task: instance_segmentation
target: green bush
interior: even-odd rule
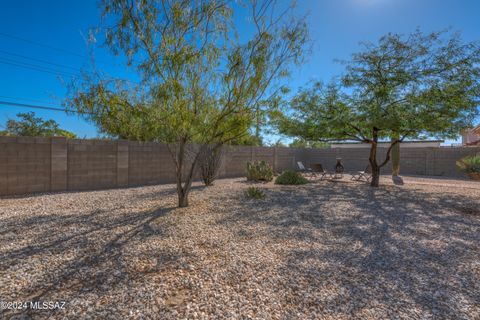
[[[286,185],[300,185],[305,184],[309,182],[306,178],[302,176],[298,173],[294,171],[288,170],[287,170],[277,177],[275,181],[275,184]]]
[[[263,191],[256,187],[249,187],[245,192],[245,197],[255,199],[263,199],[265,198],[265,194]]]
[[[456,162],[458,168],[462,171],[466,172],[467,173],[480,173],[480,156],[468,156]]]
[[[247,168],[246,173],[248,182],[249,181],[265,181],[267,182],[272,181],[274,175],[272,167],[267,163],[264,161],[257,161],[255,162],[247,162]]]

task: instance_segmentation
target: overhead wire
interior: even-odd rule
[[[79,75],[73,73],[61,70],[54,69],[52,68],[30,63],[12,59],[0,57],[0,63],[5,65],[9,65],[21,68],[52,74],[57,75],[69,77],[75,77]]]
[[[21,37],[14,35],[8,34],[4,32],[0,32],[0,36],[1,36],[19,41],[25,42],[53,50],[61,52],[75,56],[84,58],[88,58],[88,56],[80,54],[77,53],[72,51],[57,47],[46,44],[31,40]]]
[[[40,59],[27,56],[3,50],[0,50],[0,54],[1,53],[12,56],[17,57],[24,59],[35,61],[42,63],[49,64],[57,67],[69,69],[79,72],[81,72],[82,71],[78,68],[73,67],[62,64],[55,63],[47,60]]]
[[[23,107],[27,108],[38,109],[56,111],[58,111],[67,113],[72,112],[70,113],[87,114],[94,115],[95,113],[90,112],[86,112],[75,110],[68,110],[64,108],[38,105],[28,104],[24,103],[20,103],[5,101],[0,100],[0,105],[7,106]]]
[[[59,76],[72,77],[80,76],[70,71],[58,69],[60,68],[73,70],[82,73],[95,74],[92,72],[87,72],[83,71],[78,68],[63,64],[61,64],[47,60],[32,57],[4,50],[0,50],[0,53],[13,57],[33,61],[38,63],[27,62],[0,56],[0,64],[8,65],[29,70],[47,73]],[[8,106],[29,108],[56,111],[69,113],[88,114],[93,114],[93,113],[77,111],[53,106],[43,105],[50,102],[24,98],[14,98],[6,96],[0,96],[6,99],[13,100],[21,100],[39,102],[43,104],[32,104],[0,100],[0,105],[4,106]],[[35,41],[14,35],[8,34],[4,32],[0,32],[0,36],[13,39],[60,52],[83,58],[89,58],[89,57],[69,50]],[[138,84],[139,82],[131,80],[126,80],[118,79],[120,80]],[[37,63],[51,65],[49,66],[41,65]]]

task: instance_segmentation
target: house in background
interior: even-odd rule
[[[464,130],[462,133],[462,145],[467,146],[472,146],[476,145],[480,146],[480,124],[475,127],[471,129]]]
[[[422,140],[418,141],[405,141],[401,143],[401,148],[416,148],[435,147],[439,147],[445,140]],[[331,148],[370,148],[370,144],[366,143],[354,142],[336,142],[330,144]],[[377,147],[381,148],[383,147],[387,148],[390,146],[390,142],[379,142]]]

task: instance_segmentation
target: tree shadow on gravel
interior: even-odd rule
[[[0,196],[0,200],[7,200],[22,199],[27,200],[31,198],[35,198],[43,196],[52,196],[64,194],[72,194],[93,193],[110,192],[114,190],[131,190],[149,188],[154,188],[158,186],[164,186],[165,184],[162,183],[158,184],[136,185],[125,187],[119,187],[105,188],[82,190],[70,190],[55,192],[45,192],[24,194],[14,195],[4,195]],[[152,192],[142,193],[137,195],[134,197],[140,199],[144,198],[159,197],[170,196],[176,194],[176,190],[175,187],[159,190],[152,189]],[[192,190],[202,190],[205,186],[200,185],[192,186]]]
[[[58,301],[60,297],[68,303],[80,295],[93,294],[100,296],[121,285],[128,287],[128,283],[135,281],[143,281],[142,277],[147,273],[158,272],[173,264],[178,264],[184,254],[159,248],[154,250],[136,251],[126,247],[143,244],[151,237],[165,237],[175,227],[167,222],[159,224],[153,222],[177,208],[168,207],[154,210],[112,216],[111,212],[98,210],[82,215],[69,215],[60,221],[58,217],[50,216],[44,217],[45,234],[39,237],[37,243],[0,254],[0,273],[12,272],[30,259],[73,253],[74,257],[53,266],[47,265],[37,271],[35,284],[26,284],[23,290],[13,289],[7,300],[22,301]],[[5,310],[0,312],[0,318],[33,317],[47,318],[61,315],[61,310]],[[82,225],[79,229],[69,230],[69,226]],[[139,261],[138,267],[131,261]]]
[[[138,195],[135,195],[135,200],[148,199],[154,198],[157,197],[161,197],[176,196],[177,192],[176,188],[172,187],[174,188],[165,189],[159,192],[158,190],[152,190],[149,192],[145,192]],[[193,185],[191,188],[191,192],[197,191],[197,192],[205,190],[207,187],[204,185]],[[141,187],[138,188],[144,188],[145,186]]]
[[[478,260],[480,244],[480,218],[475,214],[480,206],[480,200],[452,194],[427,192],[420,189],[408,189],[396,186],[385,186],[375,189],[362,184],[324,182],[319,184],[267,190],[267,201],[241,201],[218,223],[226,226],[240,238],[261,238],[275,244],[291,244],[278,253],[284,256],[284,262],[277,267],[285,282],[292,284],[292,293],[296,298],[289,303],[299,310],[307,310],[313,305],[324,307],[324,316],[346,317],[365,316],[364,311],[369,308],[377,310],[376,317],[445,318],[474,318],[480,314],[480,277],[478,273]],[[307,283],[302,289],[298,290],[298,283]],[[318,296],[305,294],[312,291]],[[296,244],[292,250],[291,241]],[[326,296],[322,292],[332,292]]]
[[[52,236],[51,228],[62,230],[73,225],[85,225],[86,229],[83,235],[87,234],[92,231],[100,230],[107,227],[117,227],[122,225],[123,221],[117,223],[109,221],[111,219],[101,219],[102,223],[98,224],[94,227],[89,229],[88,227],[94,224],[90,223],[102,215],[107,216],[115,211],[119,209],[125,209],[124,204],[116,208],[107,210],[99,208],[92,210],[88,213],[77,212],[77,208],[73,208],[68,210],[75,212],[70,214],[60,214],[34,215],[28,218],[20,218],[16,216],[11,218],[0,218],[0,237],[9,234],[13,237],[26,231],[31,232],[32,228],[43,230],[43,234],[39,234],[36,238],[44,239]],[[135,194],[127,195],[131,198],[130,202],[141,202],[145,200],[151,200],[176,196],[176,188],[169,188],[161,190],[153,189],[151,191]],[[132,213],[127,213],[123,216],[126,222],[140,218],[143,215],[137,216],[136,212]],[[192,191],[204,190],[204,186],[192,186]],[[69,235],[60,241],[67,240],[71,237]],[[28,197],[43,196],[41,195],[29,195]],[[30,247],[26,247],[25,250],[30,250]],[[82,235],[80,232],[76,237]],[[48,196],[49,194],[42,194]]]

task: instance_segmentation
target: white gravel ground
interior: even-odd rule
[[[267,196],[265,200],[246,200],[242,193],[249,185],[242,179],[226,179],[207,189],[197,184],[191,196],[191,208],[175,209],[176,200],[173,186],[169,185],[101,191],[52,194],[0,199],[0,302],[40,301],[45,302],[66,302],[64,309],[44,310],[0,310],[0,319],[223,319],[480,319],[480,183],[409,177],[403,185],[394,185],[384,178],[384,186],[374,190],[364,183],[323,181],[303,186],[282,187],[271,184],[260,184]]]

